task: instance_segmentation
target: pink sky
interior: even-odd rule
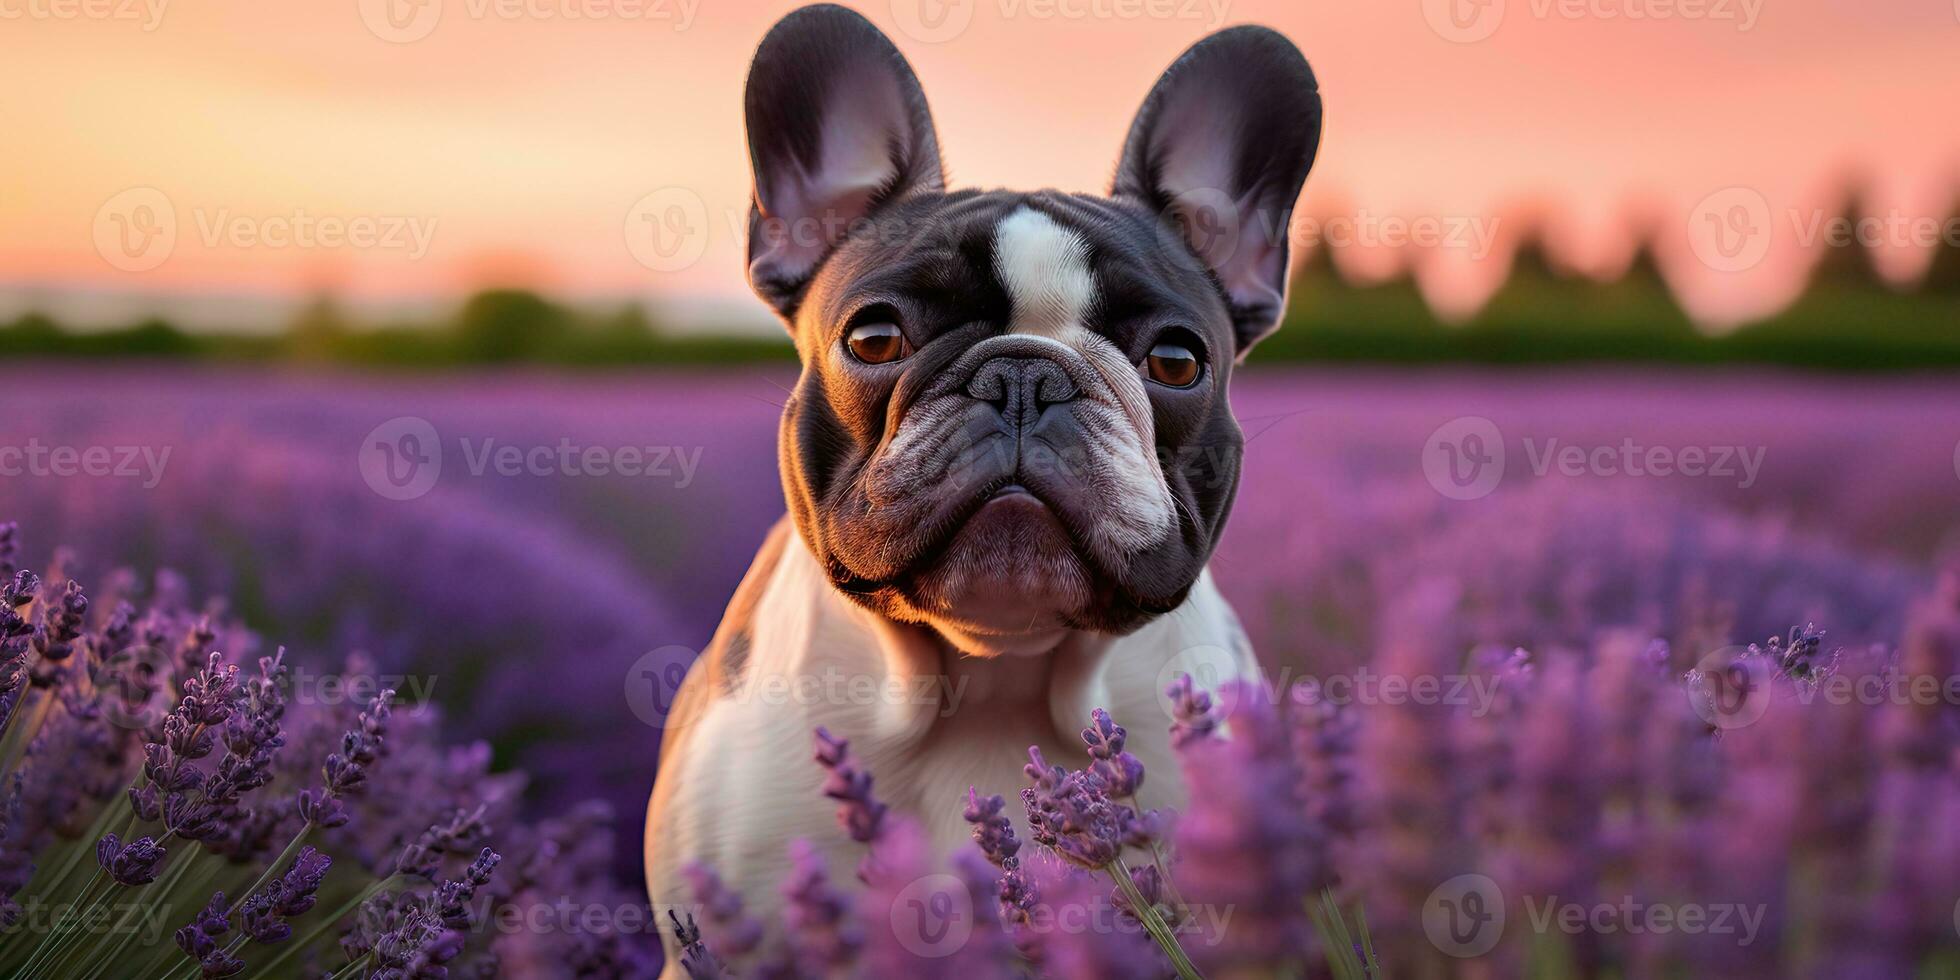
[[[720,0],[420,0],[399,0],[400,44],[381,1],[128,0],[129,19],[76,16],[85,0],[0,0],[0,124],[8,173],[0,207],[0,285],[18,296],[299,296],[325,287],[368,303],[451,297],[488,282],[517,282],[571,295],[726,308],[762,322],[741,278],[739,223],[748,187],[739,98],[750,50],[771,22],[795,4]],[[1608,272],[1626,255],[1635,221],[1659,227],[1667,270],[1690,307],[1708,322],[1732,322],[1783,303],[1801,281],[1803,226],[1854,177],[1880,213],[1940,217],[1960,184],[1960,0],[1486,0],[1453,23],[1442,0],[952,0],[953,37],[928,43],[917,0],[875,0],[861,7],[910,57],[930,95],[955,184],[1101,191],[1131,113],[1160,70],[1189,42],[1226,23],[1263,22],[1292,36],[1316,66],[1327,107],[1325,135],[1302,213],[1389,216],[1490,231],[1497,247],[1344,251],[1344,268],[1377,276],[1413,264],[1433,301],[1447,310],[1472,310],[1503,274],[1508,243],[1536,217],[1572,264]],[[1735,272],[1698,262],[1686,235],[1699,201],[1740,186],[1769,208],[1769,252]],[[175,217],[176,241],[153,269],[117,268],[98,248],[120,193],[145,186],[161,193]],[[629,211],[699,200],[688,264],[639,262],[628,245]],[[398,242],[365,247],[324,240],[269,246],[300,214],[364,225]],[[1910,276],[1920,255],[1904,244],[1886,249],[1887,270]]]

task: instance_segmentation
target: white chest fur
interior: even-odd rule
[[[968,786],[1013,798],[1025,782],[1021,771],[1029,745],[1039,745],[1052,761],[1078,767],[1085,756],[1079,734],[1094,707],[1104,707],[1130,731],[1129,748],[1145,764],[1148,775],[1141,796],[1145,807],[1182,806],[1183,788],[1170,748],[1163,688],[1178,671],[1197,664],[1213,675],[1256,676],[1257,667],[1236,617],[1204,574],[1182,606],[1126,637],[1074,635],[1048,655],[984,658],[963,657],[925,630],[884,620],[837,594],[793,531],[753,610],[746,662],[724,690],[691,692],[665,736],[672,743],[657,782],[647,828],[647,871],[656,911],[691,903],[677,870],[693,859],[710,864],[766,924],[774,922],[789,840],[807,838],[824,853],[834,874],[847,878],[863,853],[839,828],[832,804],[819,795],[823,772],[812,759],[813,730],[820,725],[851,741],[852,751],[875,778],[875,793],[895,810],[921,821],[944,852],[969,839],[961,811]],[[698,666],[688,685],[709,683]],[[1017,803],[1008,810],[1022,824]]]

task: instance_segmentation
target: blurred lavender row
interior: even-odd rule
[[[1666,642],[1627,632],[1607,636],[1590,648],[1537,655],[1521,650],[1465,661],[1445,624],[1458,597],[1447,583],[1425,583],[1393,616],[1376,667],[1406,681],[1464,679],[1488,697],[1344,700],[1318,684],[1233,683],[1208,693],[1181,676],[1169,692],[1171,725],[1192,801],[1184,813],[1143,809],[1149,773],[1122,749],[1126,730],[1098,709],[1083,732],[1084,755],[1056,764],[1032,748],[1021,800],[1030,834],[1018,837],[1004,796],[982,786],[945,805],[963,807],[975,842],[944,861],[926,851],[910,817],[885,811],[843,738],[818,729],[814,762],[830,771],[840,834],[865,846],[856,888],[832,878],[806,841],[793,841],[781,923],[758,922],[707,865],[687,871],[699,915],[673,916],[689,977],[913,976],[929,970],[973,978],[1229,977],[1880,978],[1956,976],[1960,956],[1960,567],[1913,611],[1902,645],[1838,647],[1809,624],[1678,671]]]
[[[1,373],[0,446],[169,450],[153,487],[144,476],[0,476],[0,509],[73,548],[84,578],[119,564],[180,570],[186,592],[227,595],[239,620],[295,644],[295,669],[331,670],[312,651],[358,649],[451,709],[455,735],[491,739],[499,762],[529,768],[541,804],[603,796],[635,834],[660,736],[631,702],[635,668],[650,651],[703,645],[758,542],[782,509],[773,442],[787,377],[772,369],[689,375],[338,376],[45,367]],[[1682,670],[1704,651],[1808,621],[1830,623],[1839,642],[1890,640],[1952,534],[1960,403],[1940,381],[1793,378],[1775,375],[1535,375],[1251,370],[1234,385],[1234,404],[1248,437],[1243,483],[1213,570],[1275,676],[1319,676],[1366,664],[1384,644],[1388,610],[1421,579],[1453,581],[1456,607],[1442,628],[1452,646],[1587,651],[1605,630],[1624,626],[1667,639]],[[1529,450],[1552,440],[1584,446],[1739,447],[1761,455],[1755,478],[1535,475]],[[1421,456],[1431,431],[1465,415],[1492,420],[1510,452],[1503,483],[1484,499],[1450,500],[1426,480]],[[485,447],[650,447],[692,455],[695,464],[637,476],[472,474],[470,462]],[[374,492],[360,469],[364,438],[401,416],[424,420],[440,435],[443,474],[426,495],[398,501]]]

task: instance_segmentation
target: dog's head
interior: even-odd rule
[[[801,534],[839,589],[894,619],[933,625],[969,653],[1045,649],[1062,630],[1128,631],[1180,604],[1206,564],[1234,497],[1242,438],[1226,399],[1232,364],[1279,322],[1286,291],[1288,220],[1319,143],[1320,101],[1309,65],[1285,38],[1264,28],[1231,28],[1200,41],[1165,71],[1132,123],[1109,196],[946,190],[938,141],[925,97],[908,63],[883,34],[856,13],[831,5],[794,11],[761,42],[747,82],[746,117],[755,184],[748,239],[750,283],[790,325],[804,368],[784,415],[780,447],[786,496]]]

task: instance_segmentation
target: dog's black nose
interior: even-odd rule
[[[987,361],[977,370],[969,382],[967,392],[971,397],[994,405],[1007,420],[1024,425],[1033,422],[1049,406],[1070,401],[1078,396],[1077,388],[1062,367],[1046,357],[1002,356]]]

